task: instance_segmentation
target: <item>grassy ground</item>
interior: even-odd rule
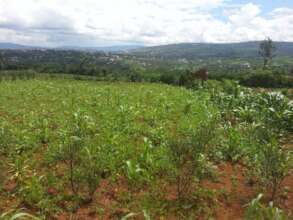
[[[41,218],[52,219],[118,219],[127,216],[137,219],[162,219],[193,218],[240,219],[244,216],[245,206],[260,193],[266,195],[261,203],[266,204],[271,198],[272,187],[270,183],[274,181],[270,175],[261,175],[265,164],[269,160],[264,152],[256,150],[274,145],[286,147],[272,165],[268,165],[271,170],[279,164],[285,164],[284,169],[276,173],[282,180],[278,186],[277,195],[274,199],[276,206],[283,209],[287,216],[293,208],[292,183],[290,148],[290,132],[287,115],[280,117],[277,123],[264,113],[265,118],[258,119],[232,111],[234,107],[232,101],[210,90],[193,91],[182,88],[156,84],[108,83],[63,79],[35,80],[5,82],[0,82],[0,169],[0,213],[22,209]],[[264,132],[260,134],[254,131],[260,130],[256,121],[263,125]],[[276,134],[274,140],[268,139],[269,131]],[[284,103],[284,110],[277,109],[278,114],[289,109]],[[263,111],[273,106],[266,104]],[[275,131],[272,127],[283,127]],[[256,161],[254,155],[259,155]]]

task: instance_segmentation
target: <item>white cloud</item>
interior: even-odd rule
[[[90,45],[128,43],[141,43],[150,45],[185,42],[224,42],[254,40],[260,40],[267,36],[271,36],[275,40],[293,41],[293,9],[281,8],[276,9],[265,17],[261,13],[261,6],[250,3],[243,5],[231,7],[227,7],[228,0],[131,0],[124,1],[120,0],[21,0],[0,0],[0,41],[12,41],[16,43],[55,45],[73,44]],[[213,15],[214,11],[219,12],[223,11],[224,19]]]
[[[253,19],[257,17],[260,13],[261,12],[260,7],[251,3],[249,3],[243,6],[238,9],[230,10],[229,11],[225,13],[230,21],[231,21],[231,23],[237,26],[244,26]]]
[[[293,15],[293,9],[287,8],[278,8],[274,10],[273,10],[271,14],[274,17],[292,17]]]
[[[231,40],[239,41],[246,40],[261,40],[266,37],[270,37],[278,41],[293,41],[293,9],[285,8],[277,8],[270,13],[268,17],[262,17],[261,14],[260,6],[249,3],[233,11],[228,15],[229,21],[232,25]]]

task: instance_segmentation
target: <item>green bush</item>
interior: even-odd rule
[[[258,72],[250,74],[247,76],[243,77],[243,79],[240,79],[240,84],[251,87],[257,87],[272,88],[293,87],[293,77],[288,76],[283,74],[275,74],[270,71],[258,71]]]
[[[172,175],[175,181],[177,188],[177,198],[180,200],[188,200],[192,189],[192,185],[194,181],[194,178],[200,179],[204,171],[206,165],[208,165],[206,158],[212,144],[215,139],[215,134],[217,130],[218,122],[217,114],[212,106],[200,106],[204,103],[198,103],[199,107],[197,109],[197,116],[192,122],[187,115],[192,114],[192,106],[190,111],[186,111],[186,107],[183,114],[183,115],[172,130],[170,134],[168,146],[169,152],[169,160],[173,168],[172,171]]]
[[[268,192],[271,192],[271,200],[274,201],[278,195],[282,183],[292,167],[291,163],[292,161],[292,156],[291,152],[286,152],[288,151],[281,149],[274,140],[270,143],[262,146],[256,156],[256,162],[255,167],[257,170],[259,179],[261,184],[266,188]]]

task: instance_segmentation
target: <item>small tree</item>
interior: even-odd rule
[[[266,39],[260,43],[259,49],[259,53],[262,58],[263,58],[264,62],[263,69],[266,69],[269,64],[272,60],[275,55],[276,49],[276,48],[273,42],[270,38],[268,38]]]
[[[91,56],[89,53],[82,53],[79,64],[78,63],[77,69],[77,73],[83,75],[87,74],[85,73],[86,71],[86,66],[89,66],[91,62],[92,57]]]
[[[287,175],[289,174],[291,161],[291,152],[288,152],[282,149],[274,142],[267,144],[269,145],[263,146],[260,150],[259,161],[260,165],[259,170],[260,175],[262,184],[269,190],[271,191],[271,201],[275,200],[277,195],[281,188],[281,185]]]
[[[189,199],[193,189],[192,185],[195,178],[202,179],[206,163],[203,161],[213,143],[217,128],[217,115],[212,111],[207,114],[207,112],[199,112],[202,110],[198,110],[199,115],[197,121],[190,122],[188,115],[191,107],[187,105],[184,109],[184,117],[181,118],[180,122],[173,127],[168,146],[169,151],[168,155],[173,168],[172,169],[171,176],[175,182],[177,189],[177,200],[185,201]]]
[[[292,66],[289,71],[289,74],[293,75],[293,66]]]
[[[191,86],[193,82],[191,74],[191,71],[189,70],[184,70],[186,71],[182,73],[179,77],[179,82],[178,82],[180,86],[184,86],[189,87]]]
[[[5,69],[4,58],[4,52],[1,52],[0,55],[0,70],[4,70]]]

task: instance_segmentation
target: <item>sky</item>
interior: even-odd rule
[[[217,43],[236,42],[260,40],[269,37],[276,41],[293,41],[293,0],[257,0],[253,1],[237,0],[0,0],[0,42],[8,42],[26,45],[55,47],[60,46],[87,46],[85,47],[120,45],[143,45],[148,46],[188,42],[206,42]]]

